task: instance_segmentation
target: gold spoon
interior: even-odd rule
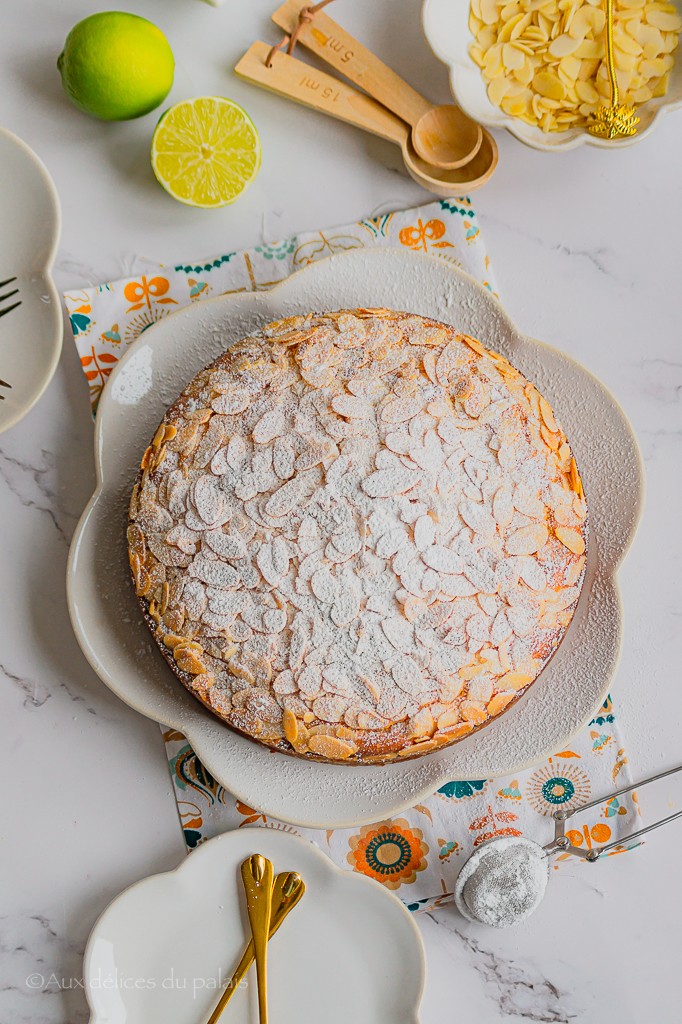
[[[601,104],[591,116],[593,120],[588,126],[588,131],[595,136],[612,139],[622,136],[630,136],[636,134],[640,119],[636,114],[636,107],[619,103],[619,93],[615,65],[613,45],[613,0],[606,0],[606,50],[607,70],[610,82],[611,96],[611,105]]]
[[[270,939],[279,928],[286,917],[301,899],[305,891],[305,883],[295,871],[277,874],[274,883],[272,897],[272,909],[269,933]],[[253,939],[250,939],[242,957],[226,988],[207,1023],[216,1024],[223,1010],[234,994],[253,963],[255,958]]]
[[[252,935],[256,965],[260,1024],[268,1024],[267,1003],[267,946],[270,928],[272,905],[273,883],[273,863],[261,855],[252,855],[242,864],[241,875],[246,895],[247,909]]]
[[[297,40],[409,125],[411,129],[410,140],[417,157],[432,167],[447,170],[459,168],[473,160],[483,143],[482,128],[453,104],[435,106],[424,98],[324,12],[316,10],[313,18],[303,21],[297,29],[301,11],[309,6],[309,0],[288,0],[272,16],[272,20],[289,35],[297,30]]]

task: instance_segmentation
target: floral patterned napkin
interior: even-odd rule
[[[277,242],[173,267],[151,265],[148,273],[78,291],[67,292],[64,296],[81,362],[90,387],[93,413],[109,374],[126,349],[146,328],[180,307],[222,294],[267,290],[308,264],[339,252],[366,247],[402,247],[436,257],[464,270],[492,289],[488,258],[470,200],[464,198],[435,202],[420,208],[381,215],[340,228],[303,234]]]
[[[627,760],[609,699],[591,724],[563,750],[538,767],[504,779],[449,782],[429,799],[396,817],[355,829],[311,830],[283,824],[238,801],[213,779],[179,731],[165,730],[164,735],[179,813],[188,849],[228,829],[247,826],[275,828],[304,836],[324,851],[342,868],[362,872],[394,890],[411,910],[423,910],[451,899],[455,877],[471,850],[491,836],[525,835],[545,845],[553,836],[552,812],[558,807],[573,808],[603,793],[604,804],[573,820],[569,836],[573,844],[588,849],[636,831],[639,811],[635,795],[617,799],[608,795],[628,780]],[[197,262],[170,267],[152,265],[148,273],[64,295],[79,355],[89,385],[93,412],[113,368],[127,348],[144,330],[176,309],[215,295],[269,289],[299,268],[337,252],[364,247],[405,247],[458,266],[493,290],[489,261],[469,199],[438,201],[416,209],[388,213],[336,229],[314,232]],[[570,855],[564,854],[554,859],[554,868]]]
[[[604,793],[604,804],[583,815],[576,815],[567,833],[573,845],[586,850],[626,836],[638,828],[639,809],[635,793],[619,798],[607,795],[629,782],[626,757],[609,697],[598,714],[569,746],[536,768],[495,780],[453,781],[444,785],[431,797],[398,816],[369,825],[349,829],[319,830],[291,826],[277,821],[236,799],[213,779],[180,732],[171,729],[163,733],[186,843],[189,849],[229,829],[252,826],[275,828],[307,838],[330,856],[339,867],[362,872],[393,890],[415,912],[449,902],[458,872],[474,848],[492,837],[525,835],[545,846],[555,836],[551,814],[558,808],[575,808]],[[553,859],[554,869],[572,855],[564,853]]]

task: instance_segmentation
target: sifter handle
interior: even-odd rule
[[[639,830],[603,846],[586,851],[573,848],[564,833],[566,821],[575,814],[599,805],[605,801],[623,795],[650,783],[682,771],[682,765],[659,773],[649,778],[622,788],[607,796],[599,798],[569,810],[556,810],[552,816],[555,822],[555,840],[544,848],[548,856],[560,851],[569,853],[591,862],[597,861],[605,852],[620,846],[682,816],[682,811],[677,812]]]

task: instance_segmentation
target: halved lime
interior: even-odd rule
[[[151,153],[153,170],[158,180],[173,197],[189,205],[204,208],[216,208],[233,203],[255,178],[259,170],[261,158],[260,140],[255,126],[244,110],[231,100],[221,97],[201,97],[180,102],[163,114],[153,136]]]

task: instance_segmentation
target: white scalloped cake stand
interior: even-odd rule
[[[339,869],[309,842],[273,829],[246,829],[230,831],[201,845],[174,871],[145,878],[118,896],[97,921],[87,945],[84,968],[86,994],[92,1010],[91,1024],[143,1024],[165,1022],[192,1024],[208,1019],[250,936],[239,872],[240,863],[257,851],[272,860],[275,872],[298,871],[306,884],[305,893],[268,946],[268,1000],[271,1017],[280,1024],[294,1024],[321,1019],[326,1024],[418,1024],[418,1009],[424,983],[425,961],[421,937],[408,909],[380,884],[360,874]],[[256,1024],[259,1018],[253,967],[222,1019]]]
[[[100,401],[95,433],[98,487],[82,517],[72,543],[68,569],[68,599],[74,629],[88,660],[104,682],[128,704],[165,726],[181,730],[212,775],[241,801],[284,821],[309,827],[343,827],[376,821],[414,805],[449,780],[493,778],[532,766],[565,745],[592,717],[605,698],[620,656],[622,620],[616,573],[635,532],[643,497],[643,471],[636,443],[625,416],[604,386],[565,354],[521,335],[497,300],[477,281],[440,259],[395,249],[362,249],[336,255],[305,267],[270,291],[221,296],[182,309],[145,331],[118,363]],[[148,632],[130,581],[125,540],[128,501],[141,456],[164,413],[188,381],[204,366],[253,329],[282,316],[358,306],[390,307],[432,317],[453,325],[507,356],[549,399],[572,444],[588,496],[590,523],[586,582],[574,619],[557,653],[525,696],[490,726],[446,750],[403,763],[372,767],[315,764],[268,750],[232,731],[186,691],[167,665]]]

